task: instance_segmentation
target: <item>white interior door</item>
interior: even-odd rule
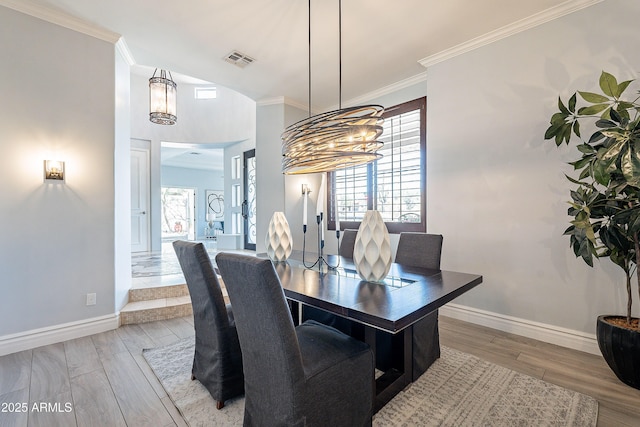
[[[149,170],[149,151],[142,149],[131,149],[131,242],[132,244],[131,251],[136,252],[149,251],[149,203],[150,193]]]

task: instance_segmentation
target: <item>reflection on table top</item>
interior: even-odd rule
[[[424,269],[393,264],[387,278],[382,284],[363,281],[357,274],[352,260],[344,257],[330,256],[325,257],[331,266],[340,265],[335,271],[324,266],[321,272],[317,266],[313,269],[307,269],[302,264],[301,253],[295,251],[286,263],[274,263],[286,296],[290,299],[319,308],[367,325],[393,333],[398,332],[450,301],[481,283],[483,279],[481,275],[441,270]],[[311,265],[316,257],[307,255],[306,260],[312,259]],[[266,253],[257,255],[266,258]]]

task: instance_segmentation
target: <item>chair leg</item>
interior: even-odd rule
[[[224,406],[224,401],[216,401],[216,408],[217,410],[221,410]]]

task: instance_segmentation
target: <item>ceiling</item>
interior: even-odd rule
[[[217,143],[205,144],[171,143],[169,142],[161,142],[161,164],[164,166],[216,171],[222,175],[223,171],[224,157],[224,147]]]
[[[86,27],[105,29],[122,36],[135,63],[142,66],[162,68],[233,89],[259,102],[283,96],[288,102],[306,107],[308,103],[308,2],[303,0],[185,0],[178,2],[147,0],[0,0],[1,4],[33,14],[38,9],[47,11],[46,16],[69,15]],[[345,105],[377,90],[417,78],[424,78],[425,66],[603,0],[547,0],[525,1],[501,0],[404,0],[392,2],[385,0],[344,0],[342,7],[342,99]],[[315,111],[336,107],[339,101],[339,49],[338,0],[312,0],[311,5],[312,59],[311,67],[312,103]],[[244,69],[225,62],[223,58],[236,49],[256,60]]]
[[[342,62],[339,49],[339,0],[311,0],[311,80],[309,76],[309,3],[303,0],[184,0],[177,2],[140,0],[0,0],[0,4],[115,42],[121,37],[130,56],[133,73],[151,76],[156,67],[170,70],[176,81],[191,84],[211,82],[237,91],[258,102],[284,98],[286,102],[306,109],[309,102],[309,82],[311,82],[311,100],[314,113],[336,108],[341,100],[344,106],[360,102],[383,88],[393,88],[408,82],[424,80],[427,66],[603,0],[547,0],[525,1],[501,0],[403,0],[394,2],[379,0],[344,0],[342,6]],[[223,150],[220,146],[162,143],[162,165],[200,169],[220,170]],[[235,50],[255,60],[242,69],[223,60]],[[342,65],[342,93],[340,93],[340,61]]]

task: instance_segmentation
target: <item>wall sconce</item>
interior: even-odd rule
[[[64,181],[65,177],[64,178],[65,170],[64,171],[65,165],[64,161],[52,160],[44,160],[44,166],[45,180],[60,180]]]

